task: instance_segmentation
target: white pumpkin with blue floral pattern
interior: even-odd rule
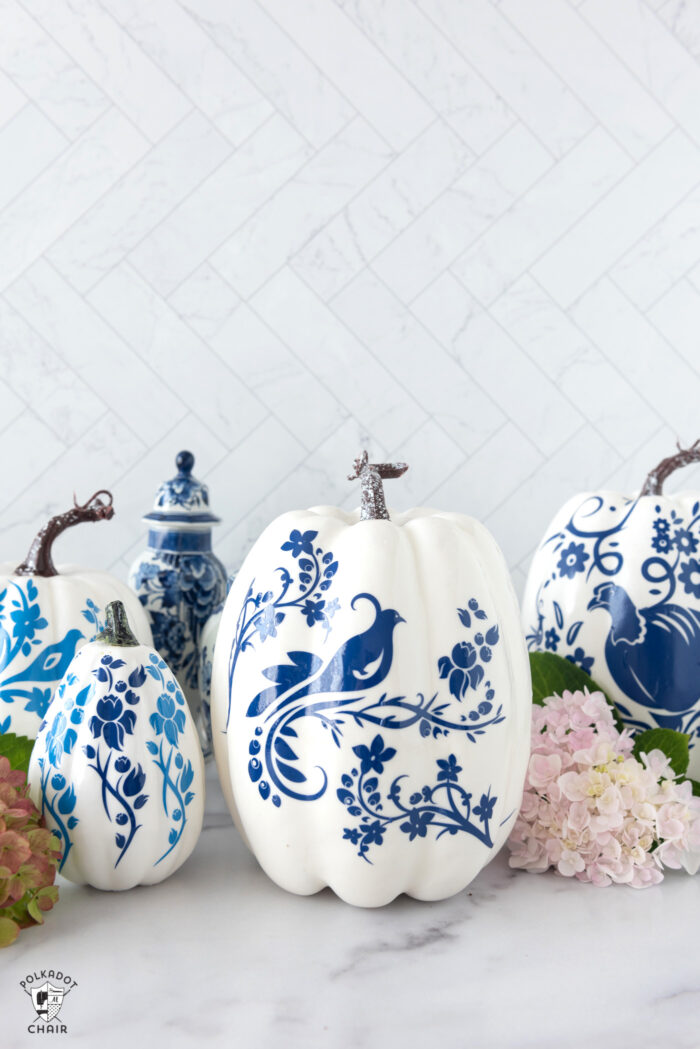
[[[533,559],[523,599],[522,617],[529,648],[555,652],[587,671],[610,695],[628,726],[635,732],[659,726],[690,735],[690,776],[700,777],[700,492],[686,491],[667,497],[662,490],[665,479],[679,467],[700,460],[700,443],[667,458],[651,473],[638,496],[608,491],[579,494],[566,503],[551,522]]]
[[[131,590],[109,573],[68,565],[53,566],[52,544],[63,531],[82,522],[108,520],[114,515],[111,493],[99,491],[83,505],[77,504],[65,513],[53,517],[38,533],[25,560],[19,565],[15,562],[0,564],[0,734],[10,732],[34,738],[47,712],[56,687],[79,648],[104,628],[104,607],[116,596],[123,601],[140,637],[149,644],[152,639],[147,614]]]
[[[59,870],[69,880],[108,890],[120,890],[164,880],[182,865],[194,849],[201,830],[204,807],[204,763],[198,735],[180,687],[162,658],[149,646],[139,644],[129,627],[121,601],[107,605],[107,629],[77,653],[61,682],[32,752],[29,774],[30,794],[61,843],[63,856]]]
[[[348,903],[381,906],[403,892],[425,901],[447,897],[463,889],[503,845],[519,807],[529,752],[531,681],[517,603],[503,556],[487,530],[471,517],[425,509],[387,515],[380,478],[400,476],[404,464],[370,464],[365,454],[355,465],[363,486],[363,509],[352,514],[330,506],[282,515],[265,530],[242,565],[226,602],[215,650],[212,683],[212,723],[215,755],[224,792],[236,824],[267,874],[288,891],[310,895],[328,885]]]

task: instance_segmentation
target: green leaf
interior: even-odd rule
[[[637,759],[641,760],[641,754],[657,749],[662,751],[669,760],[676,776],[683,776],[687,770],[689,761],[689,735],[664,728],[654,728],[645,731],[636,736],[634,741],[633,754]]]
[[[28,774],[29,763],[33,747],[35,741],[24,736],[19,736],[12,733],[0,734],[0,756],[4,756],[9,759],[10,765],[13,769],[22,771]]]
[[[533,702],[542,705],[544,699],[555,694],[561,696],[564,691],[573,692],[586,689],[590,692],[599,691],[603,693],[611,709],[616,726],[621,732],[625,725],[615,705],[602,687],[596,682],[581,668],[569,660],[550,652],[535,651],[529,654],[533,689]]]
[[[0,949],[11,945],[16,940],[19,933],[19,927],[15,921],[10,918],[4,916],[0,916]]]
[[[43,924],[44,920],[43,915],[36,899],[33,898],[28,901],[27,908],[28,914],[33,918],[36,923]]]
[[[700,781],[698,781],[688,777],[687,780],[691,785],[693,795],[700,796]]]

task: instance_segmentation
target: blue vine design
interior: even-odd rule
[[[49,627],[49,623],[40,606],[37,586],[30,576],[25,584],[10,580],[0,594],[0,700],[8,704],[23,702],[23,711],[36,714],[41,720],[46,715],[56,682],[61,680],[85,635],[76,628],[69,629],[63,638],[50,644],[45,644],[45,633]],[[89,596],[81,614],[91,626],[90,640],[103,628],[99,608]],[[0,720],[0,734],[11,730],[12,714]]]
[[[490,849],[493,845],[490,824],[498,798],[487,789],[476,805],[472,805],[472,796],[459,782],[459,775],[463,770],[452,752],[446,758],[437,760],[437,776],[434,785],[426,784],[410,795],[407,805],[403,802],[401,780],[408,779],[406,774],[395,776],[384,799],[394,807],[390,813],[385,812],[380,780],[385,767],[396,756],[396,749],[387,746],[382,736],[377,734],[369,746],[359,745],[352,748],[359,761],[359,774],[357,766],[342,776],[342,785],[336,792],[338,799],[350,815],[359,819],[359,826],[343,827],[343,839],[358,847],[357,855],[368,863],[372,862],[368,856],[371,846],[382,846],[387,829],[397,822],[400,831],[408,835],[409,841],[426,837],[430,831],[437,831],[436,841],[445,834],[468,833]]]
[[[225,728],[227,732],[230,718],[233,680],[240,655],[253,646],[255,637],[261,643],[277,635],[277,628],[284,620],[290,609],[298,609],[310,628],[319,623],[328,635],[331,628],[331,619],[340,606],[336,598],[327,602],[325,595],[331,586],[339,565],[331,553],[313,545],[319,533],[315,530],[300,531],[294,528],[280,550],[289,553],[296,562],[294,578],[286,567],[278,567],[279,589],[276,595],[272,590],[254,593],[255,579],[251,582],[239,615],[229,663],[229,697]]]
[[[167,669],[166,663],[153,652],[149,664],[140,670],[142,684],[147,673],[162,686],[163,690],[158,698],[156,711],[148,718],[158,741],[147,740],[146,746],[162,776],[162,789],[161,798],[164,812],[173,825],[169,831],[167,849],[155,863],[154,867],[169,855],[181,839],[187,822],[187,809],[195,798],[195,792],[190,790],[195,775],[191,760],[185,761],[179,749],[179,738],[186,726],[185,699]]]

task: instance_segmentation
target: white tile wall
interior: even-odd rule
[[[2,558],[19,560],[43,519],[104,486],[115,491],[116,519],[62,538],[59,557],[124,572],[145,538],[139,518],[182,447],[191,447],[222,518],[216,548],[234,567],[270,518],[289,507],[357,500],[346,475],[358,450],[409,460],[412,471],[390,489],[396,507],[422,503],[476,513],[492,527],[521,587],[532,551],[556,506],[575,490],[606,485],[632,490],[675,442],[700,435],[700,4],[679,0],[302,0],[0,0],[0,428],[3,432]],[[681,482],[700,484],[699,470]]]

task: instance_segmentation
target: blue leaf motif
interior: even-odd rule
[[[124,835],[120,833],[115,835],[115,841],[117,845],[121,849],[125,845],[126,839]]]
[[[486,631],[485,638],[486,643],[491,646],[495,646],[499,639],[499,630],[498,625],[494,625]]]
[[[355,797],[353,793],[343,788],[339,788],[336,793],[338,798],[341,802],[343,804],[347,806],[353,804],[355,800]]]
[[[62,794],[58,801],[58,809],[61,814],[66,815],[72,813],[76,803],[76,794],[73,786],[71,785],[66,792]]]
[[[297,783],[306,782],[306,776],[297,769],[282,762],[278,762],[278,769],[283,777]]]
[[[189,760],[182,771],[180,785],[182,790],[187,790],[191,784],[194,777],[194,770],[191,762]]]
[[[158,748],[155,743],[151,741],[147,741],[146,746],[148,750],[152,755],[156,755],[158,752]]]
[[[135,799],[134,804],[134,809],[140,809],[146,803],[148,799],[148,795],[141,795]]]
[[[298,760],[296,754],[286,742],[286,741],[278,737],[275,740],[274,747],[276,752],[280,757],[290,761]]]
[[[131,688],[136,689],[141,687],[144,683],[146,679],[146,672],[142,664],[132,670],[128,677],[128,683]]]

